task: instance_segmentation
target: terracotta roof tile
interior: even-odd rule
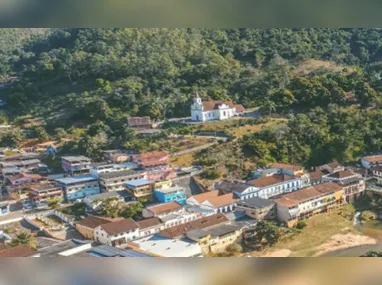
[[[182,209],[182,206],[179,204],[175,202],[167,202],[169,203],[165,203],[153,206],[147,208],[147,210],[151,212],[155,215],[157,215],[170,212],[175,211]]]
[[[246,109],[241,105],[235,105],[237,113],[238,112],[244,112]]]
[[[296,191],[284,194],[280,197],[299,203],[312,199],[316,197],[322,196],[323,194],[315,189],[315,188],[311,186]]]
[[[285,198],[282,197],[278,198],[272,199],[274,202],[288,207],[294,207],[298,205],[298,202],[296,202],[292,200]]]
[[[238,201],[240,201],[240,199],[236,198],[234,194],[233,193],[229,193],[219,196],[215,197],[211,197],[206,200],[207,201],[212,205],[215,207],[219,207],[232,204]]]
[[[213,191],[210,191],[203,193],[191,196],[190,198],[196,199],[195,200],[199,203],[201,203],[210,198],[216,197],[219,196],[219,191],[217,190]]]
[[[309,174],[311,182],[312,181],[316,181],[321,179],[324,174],[322,171],[318,170],[317,171],[311,172]]]
[[[347,170],[341,171],[336,172],[329,175],[329,177],[336,178],[340,179],[352,176],[356,175],[355,174],[352,170],[348,169]]]
[[[234,108],[235,106],[236,105],[232,102],[230,101],[214,100],[216,101],[211,100],[209,101],[204,101],[202,102],[203,106],[203,111],[210,111],[218,108],[219,105],[225,104],[229,106],[229,108]]]
[[[127,231],[134,230],[139,228],[138,224],[132,219],[130,218],[126,219],[124,219],[122,220],[101,225],[101,229],[102,227],[106,233],[110,235],[114,235],[122,233]]]
[[[38,252],[36,250],[32,249],[26,245],[17,245],[19,246],[11,247],[0,250],[0,257],[29,257],[34,255]]]
[[[93,216],[89,216],[85,218],[76,223],[79,225],[83,225],[82,226],[94,229],[95,228],[101,225],[109,223],[116,220],[115,220],[111,218],[101,217]],[[116,219],[118,220],[120,219]]]
[[[257,179],[248,181],[248,183],[257,187],[264,187],[276,184],[294,179],[294,177],[286,175],[279,174],[275,174],[275,175],[264,177]]]
[[[382,162],[382,155],[374,155],[372,156],[368,156],[364,157],[364,159],[370,162]]]
[[[322,193],[326,193],[335,192],[341,190],[342,190],[342,188],[339,184],[332,182],[327,182],[325,183],[319,184],[314,186],[314,188],[318,191]]]
[[[196,220],[180,225],[175,226],[164,230],[160,232],[160,235],[170,238],[175,238],[183,236],[185,233],[191,230],[199,229],[203,229],[215,226],[223,223],[227,223],[229,221],[227,217],[223,214],[219,213]]]
[[[151,227],[156,226],[160,224],[161,224],[159,218],[155,217],[147,219],[146,219],[136,222],[138,225],[140,229],[150,228]]]

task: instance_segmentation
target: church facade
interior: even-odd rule
[[[197,121],[202,122],[216,120],[224,120],[240,114],[246,111],[242,105],[236,105],[229,101],[223,101],[219,100],[215,101],[202,101],[198,95],[195,95],[193,103],[191,106],[191,117],[192,121]]]

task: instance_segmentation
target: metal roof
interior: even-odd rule
[[[145,179],[139,179],[137,180],[127,181],[125,184],[129,186],[132,186],[137,187],[147,185],[152,183],[149,180]]]
[[[69,184],[85,182],[96,180],[98,180],[98,178],[92,175],[79,175],[81,176],[68,177],[56,179],[55,180],[63,184]]]

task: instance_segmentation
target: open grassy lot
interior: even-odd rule
[[[321,214],[311,217],[306,221],[307,225],[301,232],[296,234],[289,239],[280,241],[272,247],[259,252],[253,252],[252,255],[257,256],[269,255],[273,252],[285,250],[291,250],[290,256],[294,256],[303,257],[312,256],[319,251],[318,247],[328,242],[333,235],[340,234],[348,234],[346,233],[361,234],[353,226],[352,221],[349,220],[341,216],[338,213],[334,212],[333,213]]]
[[[195,160],[194,157],[195,152],[191,152],[193,153],[189,153],[174,157],[172,157],[171,156],[170,165],[174,166],[183,167],[188,167],[193,165]]]

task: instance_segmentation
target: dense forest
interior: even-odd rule
[[[381,103],[382,29],[55,29],[30,33],[24,29],[10,31],[2,29],[2,50],[0,54],[0,72],[3,78],[16,75],[20,80],[10,88],[1,92],[0,97],[6,101],[7,114],[12,121],[23,115],[46,116],[62,111],[65,115],[47,127],[49,133],[58,128],[65,133],[76,121],[90,126],[87,131],[87,141],[101,130],[122,142],[133,135],[124,125],[128,116],[147,115],[156,120],[165,120],[169,118],[189,116],[189,105],[193,94],[197,89],[204,99],[230,99],[248,108],[260,106],[266,115],[278,114],[290,118],[287,124],[248,135],[242,139],[242,147],[252,151],[257,162],[264,163],[276,160],[302,162],[311,165],[334,158],[344,162],[355,161],[362,153],[379,151],[382,147],[382,126],[378,121],[382,114],[379,108]]]

